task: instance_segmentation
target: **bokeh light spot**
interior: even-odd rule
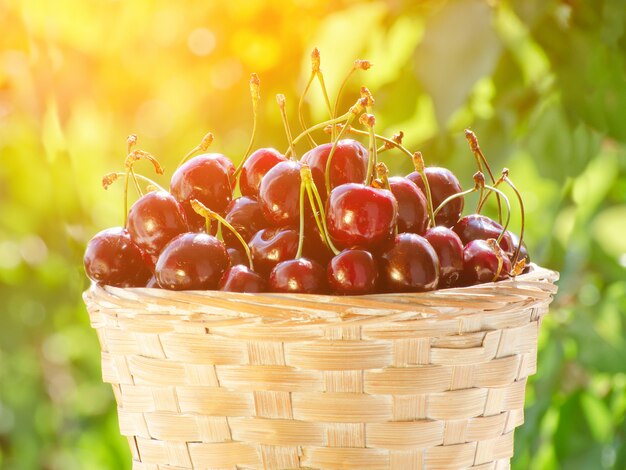
[[[216,39],[213,32],[205,28],[197,28],[189,34],[187,42],[189,48],[192,53],[198,56],[207,56],[214,50],[216,43]]]

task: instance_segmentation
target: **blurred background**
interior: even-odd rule
[[[446,166],[454,170],[465,187],[471,187],[474,162],[462,131],[471,126],[496,173],[505,165],[524,197],[528,221],[526,239],[533,261],[561,272],[560,291],[541,332],[538,372],[527,389],[526,423],[516,431],[513,469],[626,469],[626,235],[626,9],[622,0],[403,1],[297,0],[233,0],[225,2],[193,2],[86,0],[0,0],[0,469],[131,469],[127,443],[119,435],[111,386],[101,382],[98,344],[80,296],[88,284],[82,269],[82,252],[88,239],[99,229],[124,223],[121,184],[103,191],[100,182],[103,173],[122,170],[128,134],[138,134],[138,147],[155,154],[167,173],[157,180],[165,186],[178,161],[210,130],[216,137],[213,149],[239,160],[247,145],[252,124],[248,82],[251,71],[260,74],[262,99],[256,145],[287,149],[274,94],[285,93],[292,129],[298,130],[297,101],[310,73],[309,54],[315,45],[321,50],[323,70],[332,98],[355,59],[369,59],[375,66],[352,76],[339,107],[344,110],[356,100],[360,84],[370,87],[376,99],[377,130],[386,136],[403,129],[408,148],[422,151],[428,164]],[[308,123],[327,119],[320,89],[314,86],[304,107]],[[389,152],[384,158],[394,173],[409,173],[412,164],[399,153]],[[147,163],[139,163],[137,171],[153,176]],[[519,231],[519,212],[515,210],[512,229]]]

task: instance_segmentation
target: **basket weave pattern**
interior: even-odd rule
[[[526,378],[535,372],[538,328],[556,290],[557,273],[536,267],[531,273],[498,283],[419,294],[387,294],[358,297],[262,294],[251,295],[216,292],[174,292],[156,289],[123,289],[93,285],[83,296],[101,344],[103,379],[112,385],[117,402],[121,433],[129,438],[134,470],[236,469],[507,469],[513,452],[513,430],[522,423]]]

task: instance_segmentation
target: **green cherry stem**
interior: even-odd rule
[[[359,59],[355,60],[351,69],[346,75],[343,80],[338,91],[335,101],[333,109],[333,118],[336,114],[339,104],[340,100],[346,85],[351,77],[356,71],[361,70],[367,71],[373,65],[369,61]]]
[[[441,209],[454,199],[468,195],[474,192],[483,190],[485,185],[484,182],[484,174],[479,171],[473,175],[475,186],[467,190],[456,193],[449,196],[441,202],[434,212],[435,217],[439,213]]]
[[[196,199],[192,199],[190,202],[193,209],[196,213],[204,217],[207,221],[207,228],[210,228],[210,220],[213,219],[231,231],[239,241],[243,247],[248,259],[250,269],[254,270],[252,258],[250,250],[246,242],[235,228],[221,216],[207,207]]]
[[[258,118],[258,109],[260,101],[260,79],[256,73],[252,73],[249,82],[253,116],[253,123],[250,140],[246,149],[234,173],[233,177],[236,178],[242,170],[244,164],[248,158],[252,149],[256,135]]]
[[[334,245],[329,234],[326,222],[324,207],[318,190],[313,179],[311,171],[308,165],[302,165],[301,170],[301,177],[306,183],[307,192],[311,202],[314,216],[318,225],[318,229],[320,228],[320,224],[317,219],[318,215],[321,220],[321,232],[325,241],[332,252],[336,255],[340,252]],[[313,207],[315,204],[317,208]]]
[[[105,175],[102,179],[102,185],[105,190],[112,184],[121,176],[125,176],[125,172],[113,172]],[[152,186],[157,190],[162,191],[166,191],[163,187],[151,179],[135,172],[135,177],[150,186]]]
[[[469,129],[465,129],[465,136],[471,150],[475,157],[479,170],[479,171],[483,171],[483,164],[490,177],[492,184],[496,183],[495,178],[486,158],[483,153],[479,145],[477,137],[474,132]],[[499,223],[502,223],[502,209],[499,194],[496,193],[496,196],[498,208],[498,219]],[[478,201],[482,200],[482,194]],[[479,207],[483,207],[482,206],[479,201]]]
[[[311,72],[307,83],[303,92],[300,97],[298,105],[298,113],[299,121],[303,130],[307,130],[307,126],[303,114],[303,110],[304,100],[316,76],[317,71],[320,67],[320,55],[319,51],[316,47],[311,54]],[[318,146],[317,144],[311,135],[307,133],[307,136],[312,147]]]
[[[502,171],[502,179],[509,185],[516,195],[520,206],[521,220],[521,225],[519,238],[519,242],[514,254],[512,263],[514,268],[514,273],[516,270],[519,256],[523,240],[525,228],[525,210],[523,200],[520,193],[508,176],[509,171],[506,167]]]
[[[374,127],[376,122],[375,115],[365,113],[360,116],[359,122],[368,129],[368,135],[369,139],[368,144],[368,159],[367,172],[365,182],[366,185],[370,185],[373,178],[377,163],[377,153],[376,140],[374,131]]]
[[[501,240],[508,227],[510,221],[511,211],[510,203],[508,197],[500,190],[493,186],[484,185],[484,188],[490,191],[494,192],[498,195],[504,200],[507,210],[507,216],[505,221],[503,225],[503,229],[498,237],[497,241],[499,244]]]
[[[284,94],[277,94],[276,99],[280,110],[281,116],[288,142],[289,149],[289,153],[292,159],[297,159],[295,151],[294,142],[291,132],[287,116],[286,109],[286,99]]]
[[[200,151],[206,152],[206,151],[214,141],[214,135],[209,131],[203,138],[200,143],[188,152],[181,160],[177,166],[177,168],[184,164],[188,160],[195,154]]]
[[[304,207],[304,200],[306,196],[305,192],[306,190],[307,183],[304,178],[301,177],[299,196],[299,234],[297,251],[294,259],[298,259],[302,257],[302,255],[304,244],[304,225],[305,220]],[[301,176],[303,171],[301,167]]]
[[[428,179],[425,172],[425,166],[422,154],[418,151],[411,155],[411,156],[415,169],[420,176],[424,185],[425,190],[425,194],[427,201],[427,205],[431,227],[435,227],[436,225],[435,217],[432,199],[432,195]]]

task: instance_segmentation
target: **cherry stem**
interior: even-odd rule
[[[379,180],[381,188],[385,189],[391,192],[391,187],[389,181],[388,174],[389,176],[389,170],[387,166],[382,162],[376,163],[376,172],[379,179],[373,181],[373,185]],[[394,235],[397,235],[399,231],[398,224],[397,220],[394,229]]]
[[[112,184],[121,176],[123,176],[127,173],[123,172],[114,172],[105,175],[102,180],[102,185],[105,190]],[[135,177],[147,184],[152,186],[156,189],[160,191],[166,191],[164,188],[151,179],[140,174],[135,173]]]
[[[525,210],[523,200],[520,193],[508,176],[508,169],[504,168],[502,172],[502,178],[512,189],[515,193],[518,200],[520,206],[521,218],[521,226],[519,238],[519,242],[514,254],[512,263],[514,267],[516,267],[518,260],[523,240],[525,228]]]
[[[387,142],[385,142],[377,149],[377,153],[380,154],[384,152],[392,149],[396,147],[392,144]],[[402,145],[402,141],[405,134],[401,131],[397,132],[399,133],[394,134],[391,140],[394,142],[398,145]],[[375,137],[379,138],[379,135]]]
[[[489,239],[488,238],[487,243],[490,249],[492,250],[496,257],[498,262],[498,267],[494,276],[491,282],[496,282],[498,279],[502,270],[504,264],[504,260],[503,258],[501,249],[499,245],[499,240]]]
[[[286,113],[286,99],[284,94],[277,94],[276,99],[280,110],[281,116],[288,141],[289,151],[288,151],[292,158],[292,159],[296,159],[295,147]]]
[[[329,234],[326,222],[324,207],[318,190],[313,179],[312,174],[308,165],[302,165],[301,170],[301,179],[306,182],[307,191],[311,204],[313,210],[313,214],[319,229],[320,227],[320,222],[318,219],[318,215],[321,220],[321,231],[323,239],[332,252],[336,255],[340,252],[334,245]]]
[[[141,159],[148,159],[153,165],[157,174],[162,175],[164,172],[162,167],[156,159],[156,158],[149,153],[141,150],[131,150],[127,155],[125,162],[126,171],[125,174],[124,199],[124,228],[127,224],[128,214],[128,188],[130,176],[132,176],[137,188],[138,186],[133,170],[134,164]],[[131,135],[128,140],[128,149],[132,149],[136,142],[136,135]],[[141,193],[140,188],[139,191]]]
[[[258,108],[260,101],[260,79],[256,73],[252,73],[249,82],[253,116],[253,125],[250,140],[247,148],[234,174],[235,178],[239,174],[252,149],[256,134],[258,117]]]
[[[325,182],[327,194],[329,194],[331,190],[330,185],[330,179],[331,163],[338,144],[341,139],[345,133],[346,129],[353,120],[356,115],[351,112],[347,119],[346,124],[341,130],[335,139],[334,138],[333,144],[329,153],[326,164],[324,176],[325,176]]]
[[[227,227],[239,241],[242,245],[248,259],[250,269],[254,270],[252,258],[250,250],[246,242],[235,228],[221,216],[207,207],[198,200],[193,198],[190,202],[194,211],[205,218],[207,222],[207,232],[210,227],[210,220],[213,219],[217,221],[223,226]]]
[[[298,113],[299,121],[303,130],[307,130],[307,126],[303,114],[303,108],[304,100],[309,90],[312,83],[315,78],[315,72],[312,71],[306,86],[299,100],[298,107]],[[318,145],[310,134],[306,134],[310,143],[312,148]]]
[[[200,151],[206,152],[206,151],[214,141],[214,135],[209,131],[203,138],[200,143],[188,152],[181,160],[177,166],[177,168],[181,166],[195,154]]]
[[[427,207],[431,226],[434,227],[436,226],[435,216],[432,199],[432,195],[428,179],[425,172],[425,166],[422,154],[418,151],[411,155],[411,156],[415,169],[420,176],[424,185],[425,191],[425,195],[427,199]]]
[[[334,118],[333,110],[332,109],[325,84],[324,78],[321,69],[319,69],[316,74],[316,76],[320,84],[328,112],[331,119]]]
[[[483,172],[479,171],[473,175],[473,177],[475,184],[473,188],[453,194],[442,201],[439,205],[434,212],[435,217],[439,213],[441,209],[451,201],[459,197],[465,196],[477,191],[482,191],[484,188],[484,177]]]
[[[295,259],[298,259],[302,257],[303,248],[304,244],[304,206],[305,193],[307,184],[306,179],[301,177],[299,196],[299,232],[298,245],[296,254]],[[302,176],[303,171],[302,166],[300,171]]]
[[[465,136],[471,150],[475,157],[479,171],[483,171],[483,164],[486,169],[490,177],[492,184],[496,183],[495,178],[486,158],[483,153],[479,145],[477,137],[474,132],[469,129],[465,129]],[[498,209],[498,219],[499,223],[502,223],[502,209],[499,194],[496,194]],[[482,199],[482,192],[479,200],[480,202]],[[483,207],[482,206],[479,201],[479,207]]]
[[[302,132],[297,136],[293,140],[293,145],[297,144],[300,140],[315,130],[324,129],[328,126],[332,126],[348,119],[353,112],[353,109],[358,109],[359,104],[360,100],[352,107],[351,107],[349,111],[339,117],[322,122],[310,127]],[[284,153],[287,158],[290,154],[291,148],[290,148]]]
[[[359,121],[360,123],[368,128],[368,133],[369,137],[368,144],[368,161],[367,172],[365,182],[366,185],[370,185],[373,178],[377,163],[377,153],[376,140],[374,131],[374,127],[376,122],[375,116],[371,114],[361,114]]]
[[[497,240],[499,244],[501,240],[508,227],[510,221],[511,211],[510,203],[508,197],[500,190],[493,186],[484,185],[484,188],[495,193],[500,196],[504,199],[507,210],[507,215],[505,223],[503,224],[503,228]]]

